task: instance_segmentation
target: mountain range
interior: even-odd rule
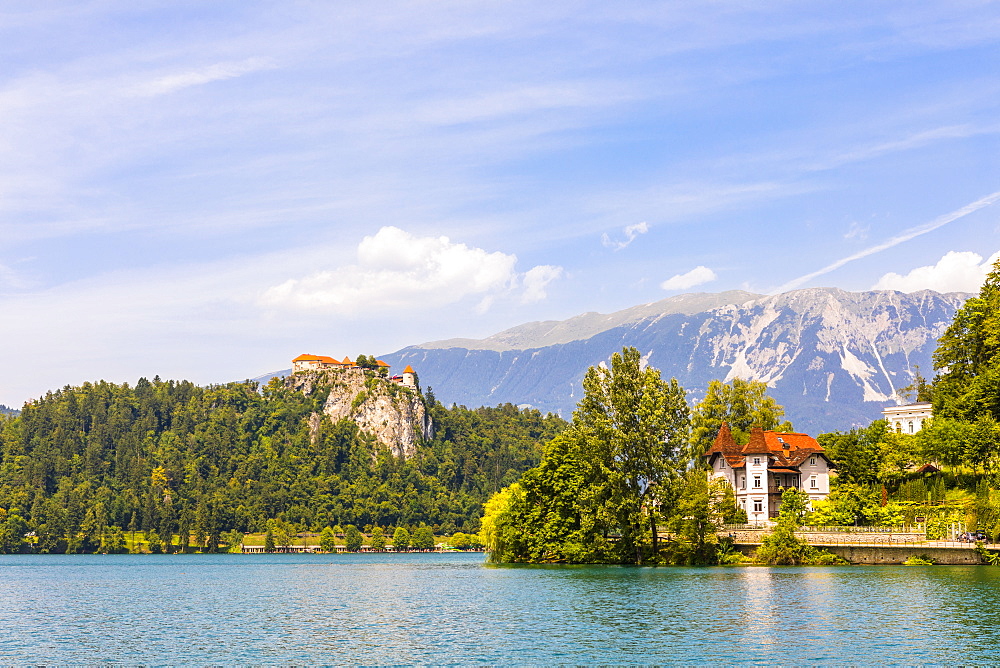
[[[740,378],[765,381],[797,430],[813,434],[865,425],[880,417],[882,408],[895,403],[896,389],[911,383],[918,367],[929,377],[937,340],[969,295],[964,293],[874,291],[850,292],[834,288],[810,288],[769,296],[739,291],[682,295],[608,314],[587,313],[565,320],[526,323],[483,339],[453,339],[413,345],[380,357],[395,367],[413,365],[424,388],[431,387],[438,400],[472,407],[510,402],[570,416],[582,393],[581,379],[589,366],[604,362],[624,346],[638,347],[647,363],[660,369],[665,378],[676,377],[694,402],[702,397],[710,380]]]

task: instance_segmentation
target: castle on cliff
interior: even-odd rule
[[[309,354],[302,354],[292,360],[292,373],[315,371],[357,369],[361,368],[347,356],[341,362],[332,357]],[[402,375],[389,376],[390,365],[382,360],[376,360],[377,369],[384,374],[388,380],[403,386],[416,389],[416,374],[410,365],[406,365]]]

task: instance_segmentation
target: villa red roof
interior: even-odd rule
[[[763,454],[769,456],[777,467],[786,467],[791,469],[797,467],[811,455],[819,455],[827,459],[824,450],[815,439],[805,433],[764,431],[758,427],[752,428],[749,442],[741,447],[735,443],[728,425],[724,422],[713,445],[704,455],[711,461],[713,455],[721,454],[732,468],[739,468],[745,465],[745,456],[752,454]]]
[[[409,365],[407,365],[404,370],[404,373],[415,373],[415,372],[411,366]]]
[[[735,466],[742,465],[743,461],[743,457],[740,453],[740,447],[733,438],[728,423],[723,422],[717,435],[712,447],[703,455],[709,457],[714,454],[720,454],[725,457],[730,466]]]

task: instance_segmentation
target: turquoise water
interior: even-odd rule
[[[764,663],[996,663],[1000,638],[1000,567],[686,568],[572,567],[487,567],[479,554],[421,554],[417,555],[238,555],[0,556],[0,663],[343,664]]]

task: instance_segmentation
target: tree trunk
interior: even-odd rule
[[[654,559],[658,557],[658,535],[655,517],[655,510],[651,508],[650,513],[651,536],[652,550]]]

